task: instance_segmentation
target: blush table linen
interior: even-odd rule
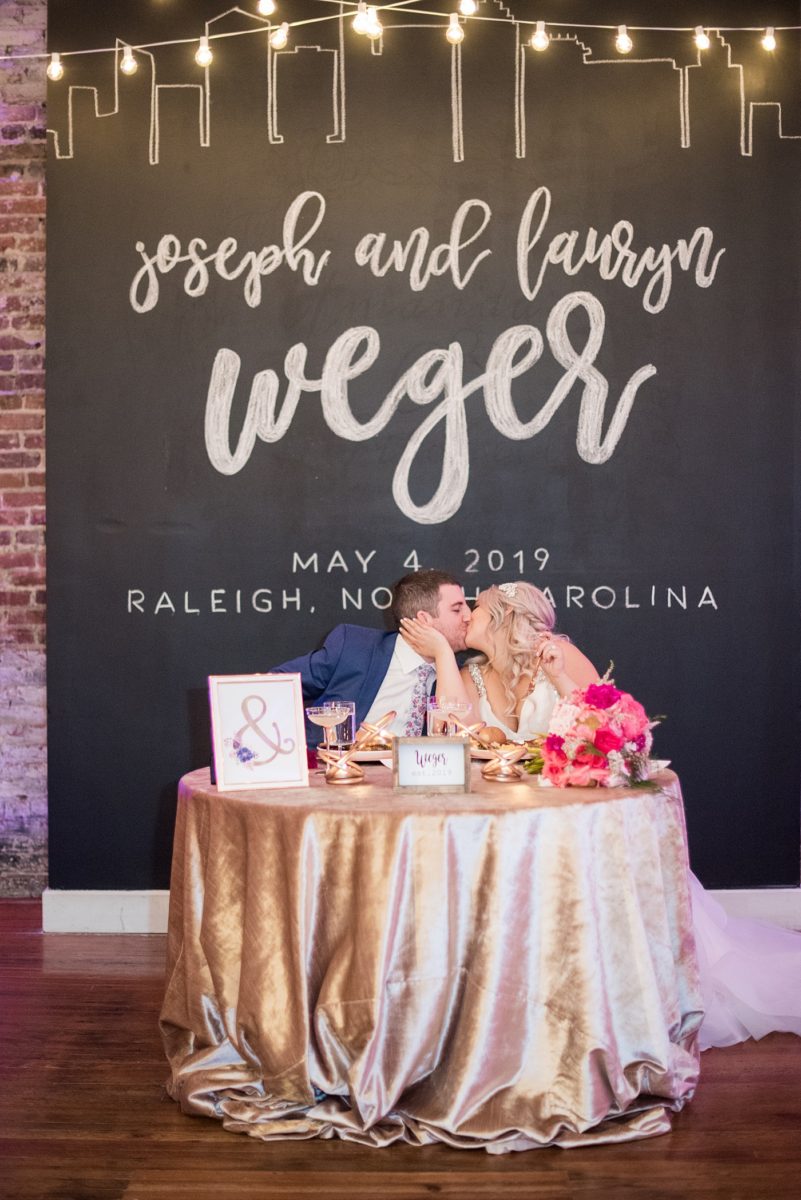
[[[263,1139],[337,1137],[381,1147],[398,1140],[500,1151],[630,1140],[669,1131],[671,1115],[692,1097],[699,1075],[698,1031],[702,1018],[693,933],[682,800],[677,777],[668,771],[658,777],[659,790],[546,789],[529,777],[511,785],[486,782],[475,767],[471,794],[405,795],[392,792],[390,771],[375,764],[363,784],[343,789],[314,782],[308,790],[220,793],[203,769],[180,782],[170,901],[167,986],[160,1024],[172,1075],[167,1089],[186,1113],[219,1118],[227,1129]]]

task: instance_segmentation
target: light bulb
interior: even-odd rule
[[[695,29],[695,45],[700,50],[705,50],[709,48],[710,44],[710,40],[703,27],[699,25]]]
[[[457,13],[450,13],[449,26],[446,32],[446,38],[450,43],[455,45],[461,43],[464,38],[464,31],[459,21],[459,17]]]
[[[276,5],[274,0],[258,0],[257,7],[257,12],[263,16],[270,16],[276,11]]]
[[[366,34],[369,23],[366,0],[359,0],[357,11],[352,23],[353,29],[359,34]]]
[[[458,8],[462,15],[467,17],[472,16],[477,12],[478,6],[476,0],[459,0]]]
[[[366,21],[365,32],[368,38],[372,40],[376,40],[382,36],[383,31],[383,27],[379,19],[377,11],[375,7],[369,6],[366,11]]]
[[[125,45],[120,66],[120,71],[127,75],[131,75],[136,72],[138,65],[137,61],[134,56],[130,46]]]
[[[199,45],[194,57],[197,64],[202,67],[208,67],[211,63],[213,59],[213,54],[209,45],[209,40],[207,36],[202,36],[199,41]]]
[[[269,39],[271,47],[275,50],[280,50],[286,47],[289,37],[289,27],[287,22],[282,22],[271,34]]]
[[[618,25],[618,33],[615,42],[616,48],[620,53],[625,54],[629,53],[633,49],[633,44],[632,40],[628,34],[626,25]]]
[[[549,44],[550,39],[548,34],[545,30],[545,21],[537,21],[535,32],[529,41],[532,48],[538,51],[543,51],[547,49]]]
[[[776,40],[774,34],[774,27],[767,27],[765,35],[762,39],[762,45],[765,50],[772,51],[776,49]]]
[[[51,53],[50,60],[46,70],[46,74],[51,81],[57,81],[61,79],[64,73],[64,69],[58,53]]]

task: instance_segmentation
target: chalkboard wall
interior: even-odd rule
[[[206,675],[263,670],[316,644],[338,620],[384,625],[388,584],[416,563],[455,571],[469,593],[521,575],[550,590],[562,630],[664,721],[656,749],[678,769],[685,792],[693,865],[707,886],[793,885],[799,881],[799,380],[801,132],[799,35],[783,35],[771,56],[751,33],[716,35],[700,56],[687,33],[638,32],[629,58],[617,56],[608,30],[567,30],[541,55],[525,46],[532,19],[653,22],[653,5],[483,3],[460,49],[451,49],[437,18],[387,14],[381,42],[358,37],[335,5],[282,2],[277,19],[330,18],[294,31],[286,53],[269,53],[266,32],[215,40],[208,73],[194,64],[194,44],[141,52],[135,76],[120,76],[112,54],[70,57],[48,100],[48,509],[51,886],[64,889],[167,886],[177,778],[209,760]],[[130,44],[257,28],[254,3],[232,11],[199,0],[154,4],[54,0],[49,7],[51,50]],[[799,23],[797,4],[668,5],[670,25]]]

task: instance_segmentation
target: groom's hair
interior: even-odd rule
[[[440,587],[447,585],[461,586],[460,581],[450,574],[439,570],[425,569],[405,575],[392,585],[391,615],[397,628],[402,617],[413,618],[421,609],[433,615],[437,614]]]

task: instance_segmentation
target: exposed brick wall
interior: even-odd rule
[[[46,884],[46,839],[47,817],[45,699],[44,319],[45,213],[45,63],[40,60],[0,63],[0,896],[37,896]],[[35,53],[45,50],[47,0],[1,0],[0,5],[0,52],[7,54]]]

